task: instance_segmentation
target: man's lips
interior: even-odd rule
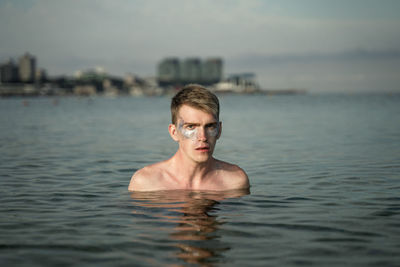
[[[194,150],[201,151],[209,151],[210,147],[209,149],[209,146],[201,146],[203,147],[199,147]]]

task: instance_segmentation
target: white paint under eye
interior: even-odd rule
[[[199,128],[197,127],[193,129],[185,129],[184,126],[185,123],[182,119],[178,125],[178,129],[185,138],[195,141],[199,139]],[[206,134],[208,138],[214,138],[218,136],[219,132],[219,123],[216,123],[218,124],[214,127],[206,127]]]
[[[184,137],[188,138],[189,139],[195,140],[197,138],[198,134],[198,130],[197,128],[195,129],[190,130],[188,129],[182,129],[182,131],[181,131]]]
[[[216,123],[218,124],[214,127],[206,128],[207,134],[210,137],[217,137],[219,132],[219,123]]]
[[[197,138],[197,134],[198,130],[197,128],[193,129],[186,129],[183,127],[185,123],[182,119],[178,125],[178,129],[185,138],[195,140]]]

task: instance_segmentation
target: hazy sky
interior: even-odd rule
[[[225,64],[225,75],[241,72],[254,72],[262,88],[306,88],[312,91],[361,91],[400,91],[400,0],[282,0],[270,1],[244,0],[240,1],[228,0],[111,0],[0,0],[0,60],[3,61],[10,57],[16,58],[27,51],[37,57],[39,67],[45,68],[50,75],[72,74],[76,71],[101,66],[110,73],[122,76],[128,72],[144,76],[155,76],[158,61],[166,57],[223,57]]]

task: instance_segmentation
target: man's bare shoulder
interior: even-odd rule
[[[230,189],[236,189],[249,188],[250,186],[248,177],[245,171],[237,165],[226,162],[220,160],[216,160],[217,164],[217,171],[222,174],[221,176],[226,187]]]
[[[137,171],[133,174],[128,187],[128,191],[147,191],[158,190],[157,186],[160,182],[164,176],[165,162],[159,162],[142,168]]]

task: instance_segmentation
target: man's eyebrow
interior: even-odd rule
[[[202,124],[201,123],[195,122],[187,122],[180,117],[179,119],[181,120],[180,125],[185,126],[189,125],[193,125],[197,126]],[[216,122],[211,122],[206,124],[206,126],[209,126],[218,124],[218,121],[214,121]]]
[[[201,123],[193,122],[183,122],[183,125],[201,125]],[[205,124],[207,126],[214,125],[218,124],[218,122],[212,122]]]

